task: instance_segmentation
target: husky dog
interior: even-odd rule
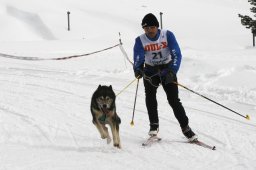
[[[100,134],[102,139],[107,139],[107,141],[108,145],[111,141],[111,138],[109,134],[108,129],[105,125],[107,124],[110,126],[112,133],[113,141],[113,145],[118,148],[121,148],[119,133],[119,124],[121,123],[121,119],[119,117],[116,112],[115,100],[115,96],[116,97],[111,85],[109,86],[103,86],[99,85],[97,89],[94,93],[91,100],[91,111],[93,119],[92,121],[93,123],[97,128]]]

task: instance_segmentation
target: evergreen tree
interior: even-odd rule
[[[245,26],[246,28],[251,29],[252,35],[253,33],[253,46],[255,46],[255,42],[256,30],[256,20],[252,20],[254,19],[250,17],[250,16],[238,14],[238,15],[241,19],[241,24]],[[250,11],[255,14],[254,16],[256,17],[256,0],[248,0],[248,2],[254,7],[250,8]]]

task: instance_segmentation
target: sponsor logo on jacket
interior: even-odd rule
[[[158,51],[162,49],[167,48],[167,42],[162,42],[159,44],[160,43],[149,44],[144,47],[144,50],[147,51]]]

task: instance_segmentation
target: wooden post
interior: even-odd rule
[[[160,20],[161,30],[163,28],[162,23],[162,14],[164,13],[160,12]]]
[[[70,12],[68,10],[67,14],[68,20],[68,31],[70,31]]]

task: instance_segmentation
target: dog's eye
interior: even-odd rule
[[[107,100],[109,100],[111,98],[107,96],[106,99]]]

